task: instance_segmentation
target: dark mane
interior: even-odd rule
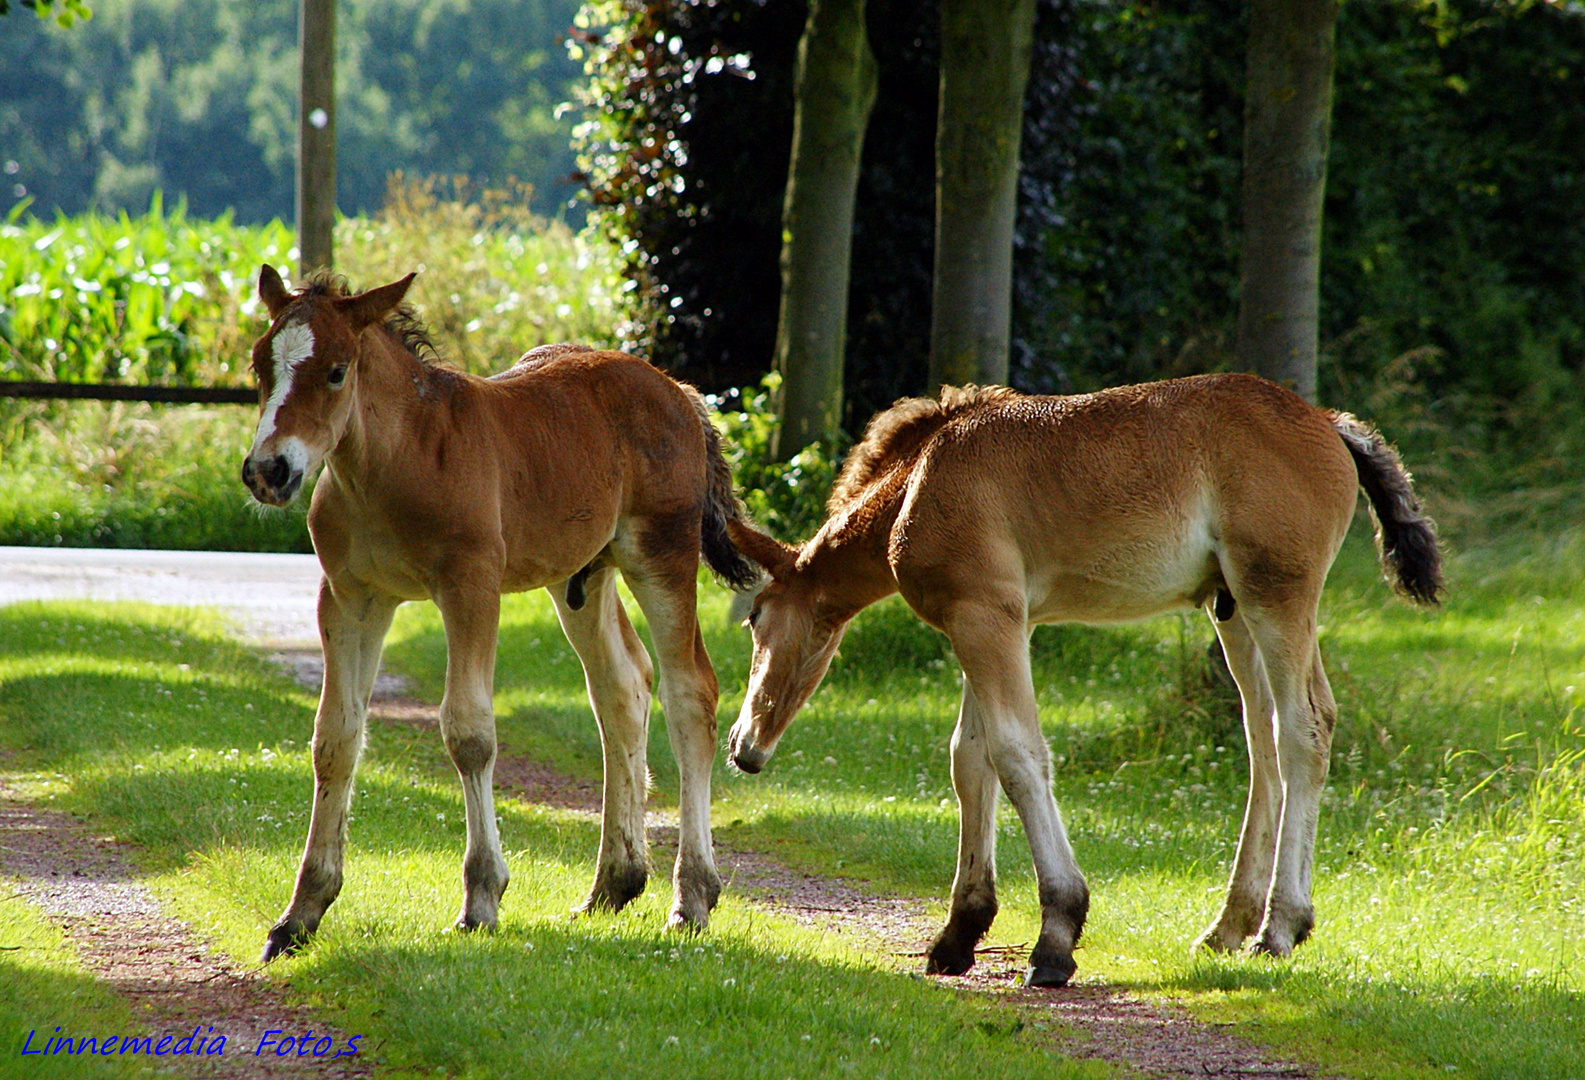
[[[429,330],[411,305],[404,301],[384,320],[383,327],[397,339],[403,347],[425,364],[434,365],[442,362]],[[320,269],[312,272],[293,293],[293,300],[309,299],[318,297],[339,298],[355,295],[357,291],[350,287],[345,276],[328,270]]]
[[[873,480],[894,465],[911,461],[929,438],[953,419],[985,404],[1004,401],[1016,394],[1004,387],[967,385],[960,387],[943,387],[938,399],[905,397],[871,419],[862,438],[847,455],[828,502],[828,512],[834,513],[858,497]]]

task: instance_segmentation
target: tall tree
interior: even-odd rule
[[[1245,105],[1241,287],[1235,364],[1290,387],[1308,399],[1315,398],[1321,232],[1331,113],[1338,0],[1252,0]]]
[[[834,441],[842,421],[843,369],[854,202],[865,132],[876,92],[877,70],[865,31],[865,0],[812,0],[796,61],[794,132],[784,201],[781,264],[783,278],[773,366],[782,378],[777,405],[780,421],[772,443],[772,456],[783,461],[814,441]]]
[[[1035,0],[941,0],[942,43],[937,146],[937,206],[930,359],[930,386],[965,382],[1006,383],[1008,374],[1013,240],[1024,95],[1031,56]]]

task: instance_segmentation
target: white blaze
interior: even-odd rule
[[[295,368],[313,354],[314,338],[311,329],[306,322],[296,321],[284,325],[276,334],[271,343],[275,372],[272,390],[263,408],[252,450],[255,454],[274,433],[277,413],[289,393]]]

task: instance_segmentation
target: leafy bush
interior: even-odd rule
[[[239,227],[228,214],[214,221],[190,220],[182,203],[168,215],[158,194],[142,217],[90,215],[44,221],[13,210],[0,232],[0,377],[46,380],[241,385],[244,375],[234,361],[246,348],[258,302],[247,299],[260,262],[288,258],[293,236],[279,221],[263,227]]]
[[[781,376],[772,371],[756,389],[719,396],[707,396],[707,402],[716,412],[718,425],[724,436],[724,449],[751,519],[771,534],[789,543],[799,543],[811,537],[825,518],[825,505],[841,461],[837,448],[814,442],[785,462],[777,462],[769,452],[776,419],[771,403]]]

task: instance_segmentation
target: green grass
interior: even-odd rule
[[[1203,620],[1168,618],[1121,629],[1047,628],[1036,634],[1034,665],[1061,805],[1094,897],[1080,973],[1178,1002],[1285,1052],[1357,1077],[1578,1077],[1585,933],[1585,536],[1524,534],[1455,555],[1446,609],[1418,613],[1389,598],[1361,529],[1336,567],[1323,611],[1323,644],[1341,712],[1316,858],[1317,933],[1287,962],[1190,955],[1189,946],[1217,908],[1235,839],[1246,768],[1231,694],[1205,678]],[[399,1070],[599,1072],[614,1052],[642,1075],[667,1070],[694,1048],[719,1076],[836,1073],[844,1057],[858,1074],[1048,1071],[1056,1039],[894,969],[917,961],[858,954],[750,908],[729,890],[708,937],[682,940],[663,932],[667,889],[660,881],[626,913],[568,922],[591,877],[597,827],[577,814],[503,803],[503,837],[514,876],[498,936],[466,939],[445,932],[459,898],[461,807],[456,783],[433,734],[378,727],[360,776],[347,885],[314,950],[274,970]],[[153,886],[234,954],[251,957],[284,901],[307,819],[309,700],[200,619],[132,609],[16,607],[0,612],[0,736],[39,799],[69,808],[138,844]],[[957,829],[946,757],[958,680],[946,643],[892,600],[857,621],[832,672],[760,777],[717,771],[715,821],[722,841],[944,904]],[[496,699],[505,744],[577,775],[599,776],[600,749],[578,666],[542,593],[505,603]],[[1038,919],[1026,847],[1015,816],[1003,810],[1001,914],[992,943],[1028,942]],[[387,660],[437,696],[445,647],[433,607],[410,604],[399,613]],[[725,623],[726,594],[709,588],[702,603],[708,645],[722,681],[724,726],[743,695],[747,635]],[[660,804],[672,800],[676,778],[657,710],[650,749]]]
[[[460,897],[462,809],[458,784],[433,732],[376,727],[359,774],[346,886],[313,948],[268,970],[372,1053],[390,1074],[606,1076],[618,1069],[636,1076],[1106,1076],[1108,1068],[1057,1058],[1060,1032],[1026,1023],[1008,1007],[964,997],[892,969],[891,964],[727,897],[706,937],[686,937],[666,931],[667,889],[657,886],[621,915],[568,919],[592,878],[598,826],[585,816],[504,801],[498,806],[513,879],[496,936],[465,936],[447,932]],[[81,815],[130,845],[155,892],[234,957],[252,958],[287,897],[304,830],[312,781],[306,748],[313,704],[308,696],[198,615],[133,606],[20,605],[0,609],[0,742],[15,782],[31,799]],[[44,973],[22,1012],[0,1011],[12,1032],[69,1014],[56,1004],[88,979],[63,967]],[[23,932],[36,937],[49,929],[23,919]]]
[[[1236,841],[1247,768],[1233,695],[1205,678],[1209,628],[1200,617],[1168,618],[1120,629],[1044,628],[1035,636],[1035,677],[1056,762],[1057,797],[1092,890],[1091,919],[1079,957],[1081,976],[1113,979],[1144,994],[1169,996],[1295,1053],[1357,1076],[1579,1077],[1585,1014],[1585,865],[1585,535],[1522,535],[1454,557],[1447,608],[1430,614],[1396,604],[1381,582],[1366,532],[1358,528],[1333,575],[1324,607],[1322,641],[1341,713],[1316,856],[1317,931],[1290,962],[1190,956],[1190,945],[1215,914]],[[945,902],[957,830],[947,750],[959,689],[947,644],[893,599],[859,617],[825,683],[788,733],[764,775],[716,774],[718,836],[731,844],[762,847],[813,870],[865,878],[880,887]],[[496,699],[503,739],[514,748],[589,777],[599,775],[599,741],[583,700],[582,675],[543,596],[514,597],[505,607]],[[1038,924],[1027,848],[1015,816],[1004,806],[1001,824],[1002,911],[992,941],[1029,942]],[[443,670],[443,640],[433,610],[413,606],[400,612],[388,659],[437,695]],[[725,625],[725,597],[716,591],[704,601],[708,646],[722,680],[724,730],[742,699],[747,635]],[[675,779],[660,720],[654,721],[649,755],[665,800]]]

